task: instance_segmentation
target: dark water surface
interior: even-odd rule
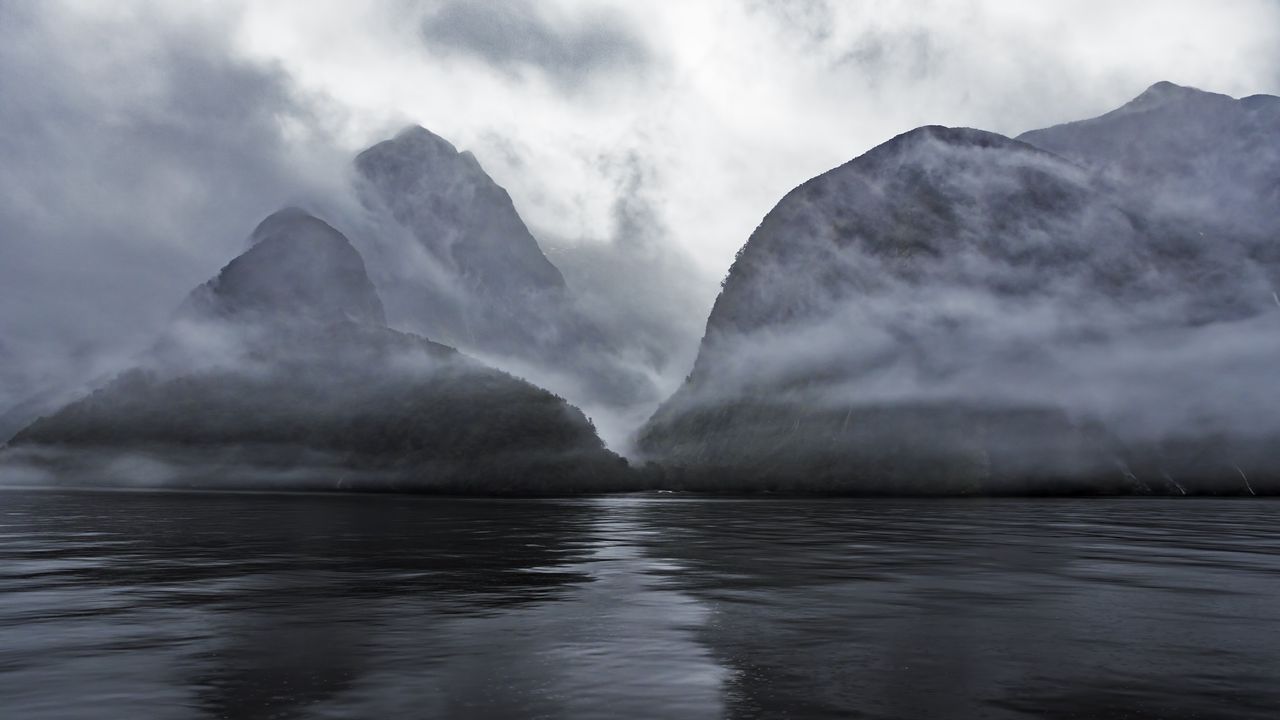
[[[1280,502],[1256,500],[740,500],[628,496],[557,501],[495,501],[394,497],[0,490],[0,716],[17,719],[546,717],[747,718],[1280,718]]]

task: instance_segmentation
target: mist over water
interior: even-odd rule
[[[1280,542],[1274,532],[1280,504],[1256,500],[769,501],[640,496],[524,501],[352,496],[0,490],[0,692],[8,718],[553,717],[698,717],[1275,718],[1280,707]]]

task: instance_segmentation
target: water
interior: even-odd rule
[[[1280,503],[1260,500],[738,500],[634,496],[552,501],[496,501],[354,496],[0,491],[0,715],[6,718],[588,718],[1280,718]]]

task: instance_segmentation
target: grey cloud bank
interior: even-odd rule
[[[622,17],[604,10],[570,13],[558,12],[553,3],[518,2],[444,2],[428,10],[422,25],[422,32],[428,51],[445,55],[458,54],[516,76],[530,70],[540,72],[559,88],[570,91],[577,90],[600,76],[643,72],[650,58],[645,41],[628,27]]]
[[[9,351],[3,407],[85,382],[117,369],[158,330],[184,293],[238,250],[252,224],[288,199],[310,193],[314,168],[325,163],[322,123],[279,72],[235,56],[220,38],[227,26],[167,15],[155,6],[79,15],[58,3],[6,3],[0,9],[0,148],[0,211],[0,335]]]

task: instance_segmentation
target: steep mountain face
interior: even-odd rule
[[[402,323],[454,343],[486,351],[525,352],[551,339],[565,310],[565,284],[560,272],[549,262],[517,213],[508,194],[485,173],[474,157],[421,127],[412,127],[360,153],[355,160],[363,202],[376,212],[388,214],[402,233],[381,232],[373,252],[383,288],[395,308],[393,323]]]
[[[959,285],[986,288],[1005,298],[1045,294],[1043,269],[1061,270],[1050,283],[1071,292],[1122,294],[1150,279],[1132,218],[1093,188],[1086,172],[1051,155],[1000,136],[976,130],[928,127],[909,132],[794,190],[765,219],[736,260],[709,319],[706,343],[713,346],[738,334],[820,318],[851,296],[872,297],[905,286]]]
[[[323,221],[297,208],[287,208],[273,214],[261,222],[251,235],[251,248],[222,269],[218,276],[194,290],[181,311],[185,314],[223,319],[268,320],[282,316],[332,322],[346,320],[358,323],[386,324],[382,302],[368,276],[362,258],[345,236]]]
[[[384,327],[382,306],[358,254],[342,234],[304,211],[292,209],[273,214],[254,231],[252,247],[189,297],[172,327],[134,370],[17,433],[4,455],[5,465],[71,482],[253,487],[269,486],[494,493],[551,493],[615,488],[625,474],[620,459],[606,450],[583,414],[551,393],[483,365],[446,346]]]
[[[975,130],[928,127],[909,132],[793,190],[768,215],[738,255],[714,307],[692,375],[641,431],[639,445],[649,456],[669,462],[688,485],[863,492],[1241,492],[1275,486],[1279,469],[1264,449],[1279,435],[1275,414],[1250,388],[1268,384],[1265,358],[1278,349],[1270,275],[1245,239],[1215,240],[1158,212],[1110,175],[1018,141]],[[1199,352],[1209,342],[1222,352]]]
[[[358,191],[376,226],[361,238],[372,276],[387,306],[390,325],[436,338],[536,378],[564,394],[622,407],[657,397],[651,380],[624,359],[627,338],[610,334],[584,310],[521,219],[506,191],[491,179],[470,152],[459,152],[452,144],[422,128],[413,126],[359,154],[355,161]]]
[[[357,155],[356,168],[373,193],[428,251],[477,287],[494,294],[562,289],[565,284],[560,273],[547,259],[517,213],[509,195],[488,176],[470,152],[458,152],[451,143],[420,127],[411,127]]]

